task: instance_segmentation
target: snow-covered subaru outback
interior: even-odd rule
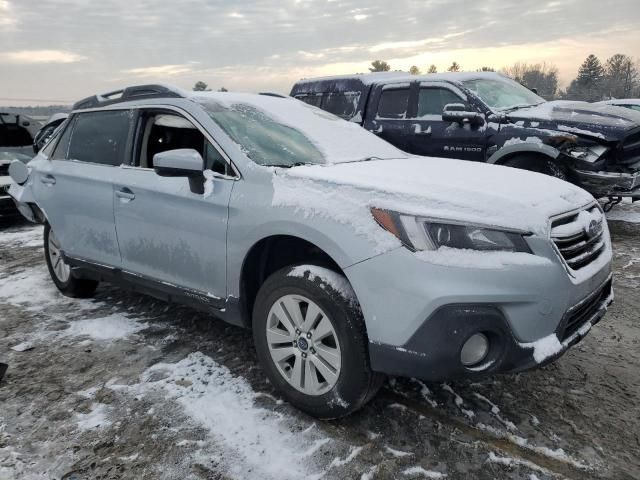
[[[66,296],[91,296],[101,280],[114,282],[164,299],[191,304],[233,324],[252,328],[258,357],[268,378],[292,404],[315,416],[332,419],[355,411],[374,395],[386,374],[437,380],[525,370],[554,360],[579,340],[600,320],[612,299],[610,237],[600,206],[584,190],[558,179],[505,167],[408,155],[360,127],[297,100],[263,95],[182,92],[167,86],[142,86],[79,101],[65,126],[29,164],[13,163],[11,193],[26,218],[45,223],[45,256],[53,282]]]

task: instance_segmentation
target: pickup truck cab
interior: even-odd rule
[[[629,197],[640,200],[640,112],[606,105],[581,102],[555,101],[548,102],[520,84],[500,74],[484,72],[434,74],[415,76],[399,72],[390,72],[301,80],[294,85],[291,96],[357,123],[406,152],[422,156],[445,157],[504,165],[547,174],[569,181],[587,190],[596,197]]]

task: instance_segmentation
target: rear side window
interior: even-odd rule
[[[310,94],[306,95],[299,95],[294,98],[296,98],[310,105],[317,106],[315,107],[320,107],[322,102],[322,94]]]
[[[429,115],[442,115],[444,108],[447,104],[465,104],[464,100],[448,89],[442,88],[421,88],[419,92],[418,109],[418,117]]]
[[[406,117],[409,94],[409,88],[400,88],[396,89],[384,89],[379,100],[378,111],[378,116],[382,118],[397,119],[401,119]]]
[[[73,129],[74,120],[72,118],[66,126],[59,139],[57,143],[54,151],[50,158],[53,160],[63,160],[67,158],[67,154],[69,149],[69,142],[71,137],[71,133]],[[51,144],[56,143],[55,141],[52,141]]]
[[[116,111],[110,111],[83,113],[76,115],[68,156],[69,159],[93,163],[116,166],[121,165],[124,161],[125,150],[130,126],[130,114],[128,110],[120,110]]]
[[[352,118],[356,113],[360,97],[360,92],[341,92],[337,93],[329,93],[325,95],[324,102],[322,108],[327,111],[335,115],[348,120]]]

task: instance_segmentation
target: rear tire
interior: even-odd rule
[[[345,276],[330,270],[315,266],[284,267],[270,276],[258,291],[253,313],[253,334],[258,358],[270,381],[290,403],[310,415],[323,419],[332,419],[349,415],[360,408],[375,395],[385,377],[370,370],[368,352],[368,341],[361,310]]]
[[[88,298],[93,296],[97,287],[99,282],[88,279],[76,278],[73,273],[69,265],[67,265],[62,257],[62,251],[59,243],[49,224],[46,222],[44,232],[44,246],[46,263],[51,277],[54,283],[60,292],[66,296],[76,298]]]
[[[562,167],[549,158],[541,155],[529,154],[522,154],[514,157],[506,161],[503,165],[544,174],[550,176],[566,181],[568,180],[566,173]]]

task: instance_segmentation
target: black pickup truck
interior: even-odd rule
[[[418,155],[453,158],[507,165],[552,175],[568,180],[586,189],[596,197],[610,197],[612,206],[626,196],[640,201],[640,112],[613,106],[583,102],[547,101],[515,81],[496,73],[451,73],[414,76],[400,72],[390,72],[301,80],[294,85],[290,95],[360,125],[405,151]]]

